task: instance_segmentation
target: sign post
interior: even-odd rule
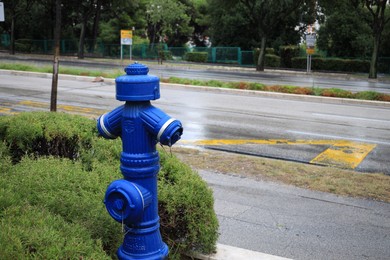
[[[317,34],[312,33],[310,34],[306,34],[306,43],[307,49],[306,47],[307,59],[307,72],[310,73],[311,71],[311,62],[312,58],[311,56],[315,53],[316,35]]]
[[[132,60],[132,30],[121,30],[121,60],[123,60],[123,45],[129,45],[130,47],[130,60]]]
[[[0,2],[0,22],[4,22],[5,20],[4,10],[4,6],[3,2]]]

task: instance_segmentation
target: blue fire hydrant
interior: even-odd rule
[[[119,259],[165,259],[168,254],[168,247],[162,240],[159,226],[157,187],[157,175],[159,171],[159,157],[156,147],[157,142],[170,146],[176,143],[181,137],[183,130],[181,122],[169,116],[159,109],[151,105],[150,100],[160,99],[159,77],[148,75],[149,69],[144,65],[135,63],[125,68],[126,75],[116,77],[116,100],[125,101],[125,104],[99,117],[97,124],[98,131],[104,137],[110,139],[121,137],[123,149],[120,159],[120,169],[125,179],[113,181],[107,188],[104,202],[111,217],[124,225],[125,233],[123,244],[119,247],[117,254]]]

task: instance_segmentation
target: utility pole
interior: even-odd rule
[[[57,100],[58,78],[59,63],[60,49],[60,44],[61,22],[61,0],[55,0],[55,11],[56,17],[55,21],[54,42],[54,53],[53,70],[52,85],[51,92],[51,96],[50,111],[54,112],[57,111]]]

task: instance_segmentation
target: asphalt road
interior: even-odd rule
[[[379,172],[390,174],[390,165],[387,160],[390,156],[390,104],[357,102],[345,103],[323,98],[293,99],[288,95],[263,96],[267,93],[237,91],[206,88],[173,86],[162,84],[161,97],[155,104],[183,122],[185,130],[181,144],[192,145],[221,150],[322,165],[327,165],[367,172]],[[77,81],[61,79],[59,83],[58,100],[61,110],[78,113],[92,113],[94,117],[122,103],[115,100],[115,86],[106,82]],[[46,78],[9,75],[1,75],[0,88],[0,112],[7,113],[29,110],[47,110],[49,106],[51,83],[50,75]]]
[[[341,142],[352,142],[346,154],[357,153],[354,149],[364,152],[364,148],[356,146],[355,142],[367,144],[366,149],[371,149],[365,159],[360,162],[358,170],[370,164],[388,169],[388,164],[390,142],[389,107],[381,104],[343,103],[321,99],[297,100],[281,95],[270,96],[249,92],[218,90],[162,85],[161,90],[161,99],[153,103],[172,116],[181,120],[185,129],[182,145],[201,145],[220,149],[241,150],[250,153],[266,153],[270,156],[277,154],[284,155],[303,161],[327,150],[331,147],[336,147]],[[347,198],[319,192],[314,192],[289,186],[203,171],[199,173],[214,191],[215,208],[220,224],[220,234],[219,243],[295,259],[390,259],[390,204],[367,200]],[[90,79],[73,80],[61,78],[59,82],[58,99],[58,110],[95,117],[121,104],[115,100],[115,86],[107,82],[92,83]],[[50,76],[39,77],[10,75],[6,72],[0,72],[0,114],[9,114],[34,110],[48,110],[50,96],[51,80]]]
[[[156,62],[149,62],[150,73],[163,78],[175,77],[202,80],[215,80],[241,82],[257,82],[269,85],[289,85],[307,87],[332,88],[338,88],[347,90],[352,92],[373,91],[390,94],[390,81],[378,80],[368,80],[365,75],[356,76],[345,74],[313,73],[308,75],[302,71],[270,70],[260,73],[248,68],[228,66],[223,67],[211,64],[204,66],[189,65],[176,63],[167,63],[164,65],[157,65]],[[62,57],[60,62],[61,66],[68,67],[78,67],[84,69],[106,70],[123,69],[123,65],[120,64],[120,60],[97,60],[91,59],[79,60],[72,57]],[[52,56],[30,56],[20,55],[14,56],[0,53],[0,61],[9,63],[16,62],[28,63],[38,65],[52,65]],[[127,64],[128,61],[124,60],[122,64]]]

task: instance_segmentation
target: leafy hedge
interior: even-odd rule
[[[267,48],[265,56],[265,60],[264,62],[266,67],[280,67],[280,63],[281,61],[280,57],[274,54],[270,54],[270,53],[274,53],[274,49],[270,48]],[[254,51],[254,57],[253,55],[254,61],[254,65],[256,65],[260,54],[260,49],[258,48],[257,47]]]
[[[280,46],[279,50],[281,61],[281,67],[287,68],[291,68],[293,67],[292,60],[294,57],[298,57],[300,53],[300,49],[299,46],[291,45],[287,45],[289,46]]]
[[[185,55],[184,59],[191,62],[200,62],[204,63],[207,62],[208,58],[208,53],[206,52],[187,52]]]
[[[353,72],[369,72],[370,63],[369,61],[361,60],[342,59],[336,58],[330,58],[312,57],[312,69],[315,70],[330,71]],[[306,69],[307,65],[307,57],[296,57],[292,59],[292,68]]]
[[[121,148],[121,140],[107,140],[98,137],[94,121],[78,116],[59,113],[23,113],[16,116],[0,117],[0,245],[0,259],[24,259],[28,258],[49,259],[106,259],[115,258],[115,252],[123,240],[121,225],[113,220],[108,214],[102,201],[107,187],[114,180],[122,178],[119,168],[119,159]],[[214,252],[217,238],[218,223],[213,207],[212,193],[203,180],[186,165],[162,151],[161,156],[161,170],[159,176],[159,209],[162,236],[170,249],[170,258],[179,258],[180,254],[194,250],[206,253]]]

